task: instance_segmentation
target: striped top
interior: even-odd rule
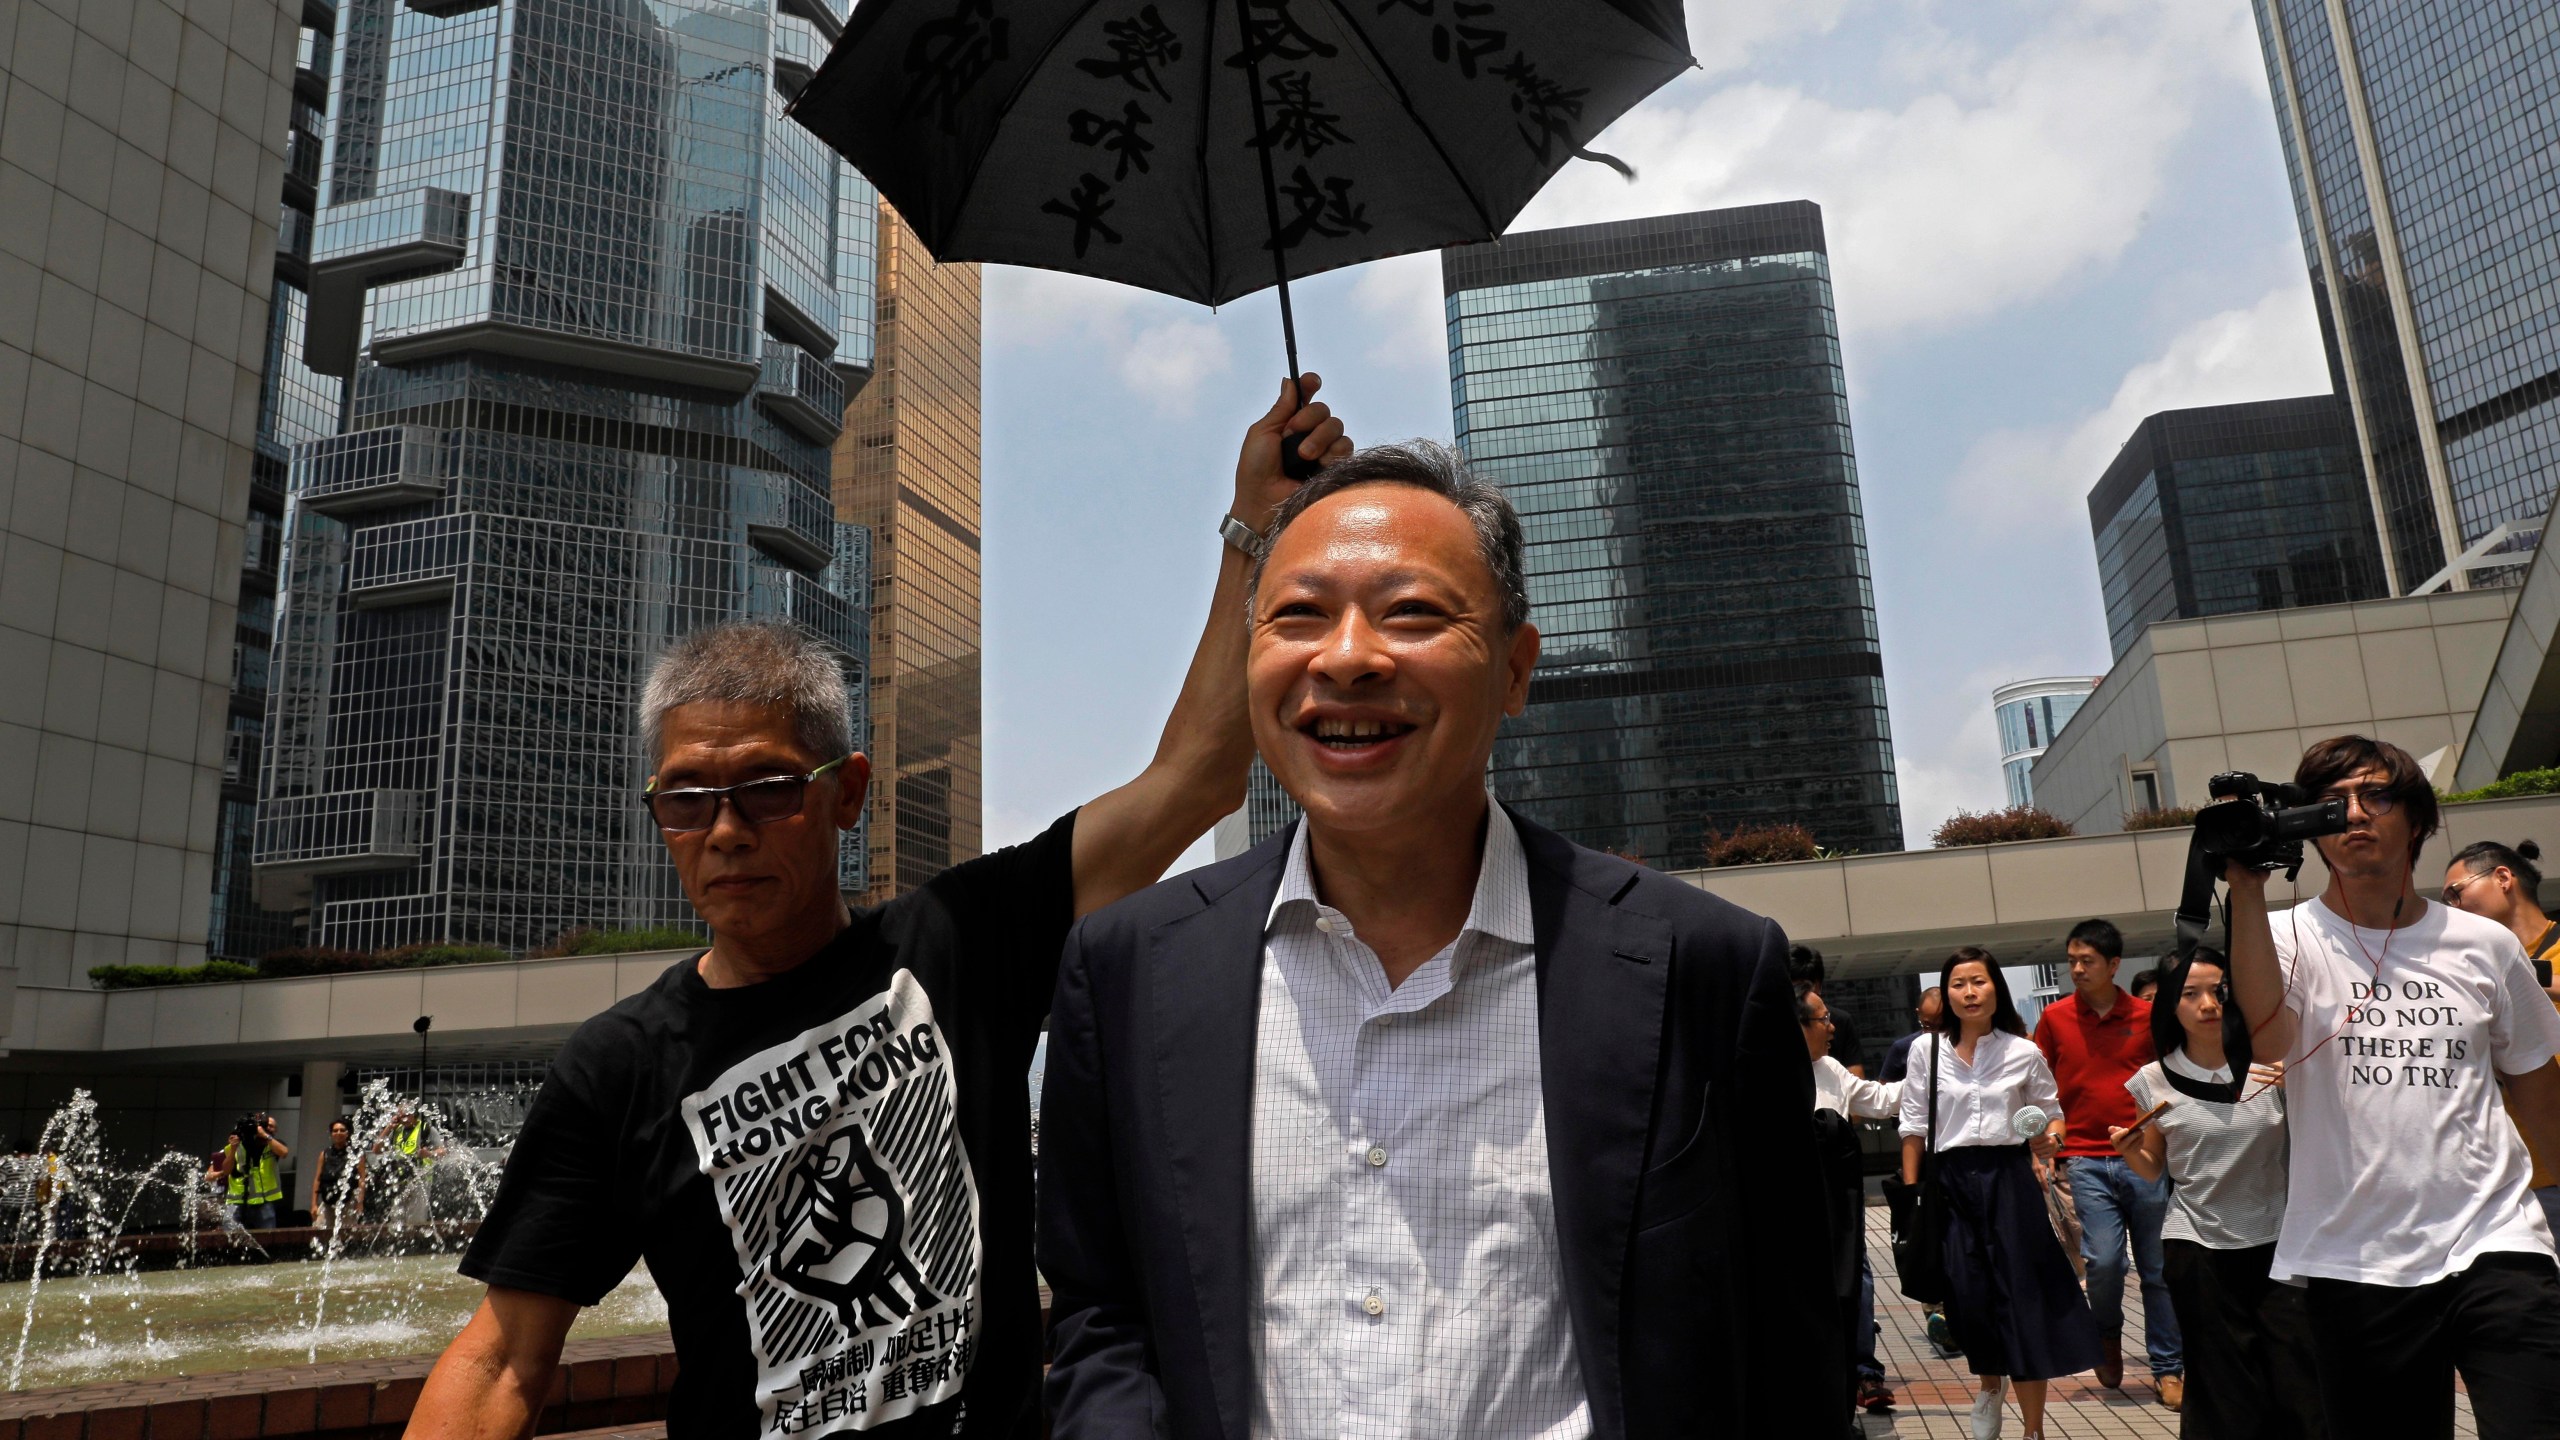
[[[2274,1245],[2282,1225],[2288,1182],[2288,1146],[2282,1089],[2265,1087],[2243,1075],[2239,1103],[2204,1100],[2175,1088],[2157,1060],[2137,1071],[2125,1086],[2143,1112],[2165,1099],[2172,1102],[2155,1122],[2164,1139],[2168,1173],[2176,1183],[2174,1200],[2162,1227],[2163,1238],[2185,1240],[2209,1249],[2228,1250]]]

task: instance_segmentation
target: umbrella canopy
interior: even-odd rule
[[[790,112],[867,175],[937,258],[1027,265],[1093,275],[1215,306],[1282,280],[1294,278],[1380,257],[1494,238],[1582,143],[1691,63],[1678,0],[861,0],[842,36]]]

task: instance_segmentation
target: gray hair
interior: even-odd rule
[[[1356,486],[1383,483],[1409,485],[1441,496],[1455,505],[1472,524],[1479,554],[1500,594],[1506,631],[1515,631],[1529,620],[1530,604],[1525,582],[1523,530],[1517,512],[1498,486],[1474,474],[1454,448],[1424,439],[1364,448],[1318,473],[1278,506],[1266,537],[1273,546],[1288,526],[1321,500]],[[1248,579],[1248,601],[1256,597],[1269,550],[1253,562]]]
[[[671,710],[687,704],[725,702],[780,709],[790,714],[794,741],[820,762],[848,755],[854,744],[844,675],[832,650],[807,632],[789,625],[767,621],[734,621],[697,629],[677,639],[652,667],[643,690],[640,720],[643,746],[653,768],[661,759],[665,718]]]

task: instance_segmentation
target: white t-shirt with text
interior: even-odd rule
[[[2317,897],[2271,916],[2275,946],[2299,1028],[2285,1087],[2291,1138],[2291,1188],[2271,1272],[2277,1279],[2324,1278],[2400,1287],[2425,1285],[2465,1270],[2481,1255],[2498,1252],[2554,1253],[2553,1237],[2529,1189],[2531,1163],[2492,1073],[2527,1074],[2560,1053],[2560,1014],[2542,992],[2514,935],[2498,923],[2427,900],[2417,920],[2394,931],[2358,930]]]

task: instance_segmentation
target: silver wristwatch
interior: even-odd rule
[[[1233,515],[1228,513],[1221,521],[1219,532],[1225,543],[1251,559],[1260,559],[1268,547],[1268,541],[1262,534]]]

